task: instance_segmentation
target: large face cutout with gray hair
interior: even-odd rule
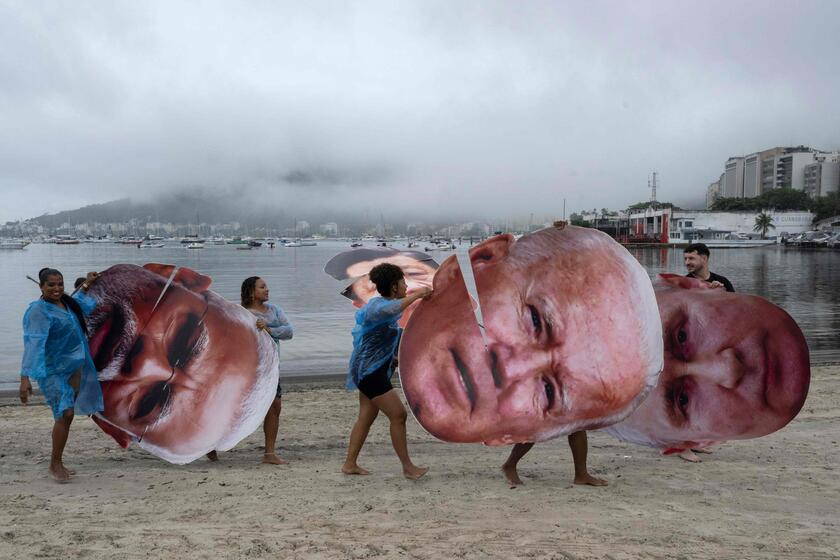
[[[498,235],[470,249],[470,258],[484,324],[483,334],[476,320],[456,257],[447,258],[434,277],[434,294],[419,305],[403,333],[399,356],[401,383],[413,414],[430,433],[446,441],[496,444],[541,441],[583,429],[592,429],[616,423],[632,411],[655,384],[663,362],[663,346],[659,316],[651,283],[644,269],[624,248],[600,231],[568,226],[548,228],[516,240],[510,235]]]
[[[98,425],[125,447],[132,441],[160,457],[174,463],[186,463],[214,449],[227,450],[257,428],[274,398],[278,376],[278,358],[275,345],[267,333],[256,331],[254,317],[246,310],[209,290],[211,279],[190,269],[158,264],[134,265],[120,264],[105,270],[88,292],[99,303],[88,320],[90,348],[102,387],[105,410],[94,418]]]

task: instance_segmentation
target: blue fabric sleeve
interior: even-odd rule
[[[26,376],[36,379],[43,379],[47,376],[46,365],[46,343],[49,335],[50,325],[49,317],[43,308],[36,303],[31,305],[23,317],[24,349],[21,367],[21,376]]]
[[[96,308],[97,302],[94,298],[83,291],[79,290],[73,297],[80,306],[84,315],[87,316]]]
[[[372,299],[365,308],[364,316],[362,319],[362,324],[367,325],[374,325],[393,320],[402,314],[402,299],[397,299],[389,300],[381,297]]]
[[[273,304],[269,304],[272,309],[273,309],[276,320],[269,323],[267,323],[271,336],[276,340],[289,340],[293,338],[293,327],[284,313],[280,308]]]

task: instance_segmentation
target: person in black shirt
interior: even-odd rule
[[[710,271],[708,263],[710,255],[708,247],[702,243],[690,243],[684,250],[684,261],[688,272],[685,276],[695,278],[706,281],[715,287],[723,287],[729,292],[736,292],[731,282],[726,278]]]

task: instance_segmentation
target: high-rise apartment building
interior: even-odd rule
[[[723,197],[730,198],[743,198],[744,194],[743,186],[744,168],[745,157],[730,157],[725,164],[724,179],[724,183],[722,186]]]
[[[711,209],[715,202],[721,195],[721,185],[722,181],[720,179],[712,183],[707,187],[706,200],[706,208]]]
[[[725,169],[719,184],[717,196],[731,198],[753,198],[775,188],[787,188],[806,191],[812,196],[820,196],[838,189],[835,173],[840,172],[840,153],[822,152],[806,146],[776,147],[742,156],[730,157],[725,164]],[[712,191],[714,183],[707,188],[707,205]],[[812,165],[820,164],[818,170]],[[836,168],[833,163],[839,163]]]
[[[813,198],[826,195],[832,192],[837,192],[840,188],[840,154],[833,154],[825,157],[818,157],[816,161],[805,166],[804,171],[804,181],[803,190]]]

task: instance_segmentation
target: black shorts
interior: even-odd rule
[[[391,373],[391,362],[389,359],[382,367],[362,378],[357,385],[360,392],[370,399],[373,399],[384,394],[393,389],[390,379]]]

